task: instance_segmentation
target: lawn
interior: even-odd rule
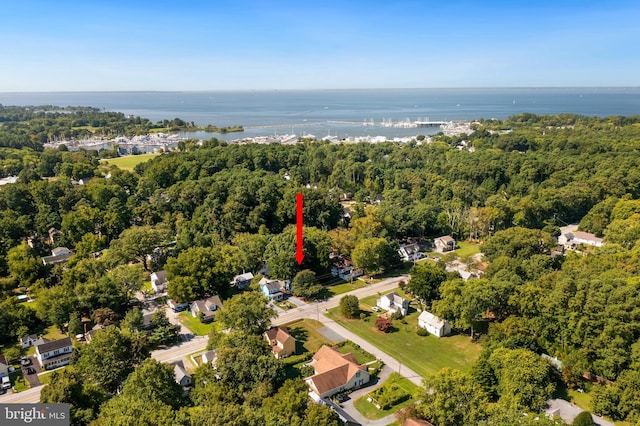
[[[472,243],[464,241],[458,241],[457,245],[459,248],[453,251],[444,254],[435,252],[429,253],[430,256],[437,257],[442,259],[446,261],[450,260],[454,260],[456,258],[464,259],[467,257],[480,253],[481,249],[481,245],[476,243]]]
[[[329,340],[316,330],[320,328],[325,327],[319,322],[312,319],[301,319],[284,325],[288,328],[290,334],[296,339],[296,354],[301,354],[306,352],[313,353],[317,352],[323,344],[333,345],[335,342]]]
[[[208,335],[212,328],[217,327],[217,323],[215,322],[210,323],[206,324],[202,323],[198,318],[194,317],[188,312],[181,312],[178,316],[179,321],[184,325],[195,335],[199,336],[203,336]]]
[[[123,170],[132,171],[137,164],[147,161],[152,158],[159,154],[152,153],[154,154],[148,154],[134,155],[122,157],[105,159],[99,161],[112,165],[114,165]]]
[[[53,370],[38,374],[38,378],[43,385],[50,384],[51,380],[51,376],[54,372],[63,370],[67,367],[65,367],[64,366]]]
[[[344,282],[325,287],[330,292],[330,297],[338,295],[354,290],[365,287],[368,284],[361,280],[354,280],[352,283]]]
[[[29,389],[28,382],[24,378],[21,370],[19,366],[16,366],[16,370],[12,373],[10,373],[10,379],[14,389],[19,392]]]
[[[380,332],[374,328],[375,315],[368,313],[365,320],[355,319],[346,319],[341,316],[338,308],[329,309],[328,316],[336,321],[341,325],[369,342],[396,359],[423,377],[434,374],[439,370],[446,367],[455,368],[464,372],[469,372],[472,364],[478,357],[483,348],[478,344],[472,343],[467,335],[458,335],[439,338],[431,335],[425,336],[418,336],[416,332],[419,313],[412,309],[405,319],[393,322],[394,332],[387,333]]]
[[[354,343],[350,341],[346,341],[338,343],[338,352],[343,354],[352,353],[356,359],[359,364],[365,364],[376,359],[375,356],[364,350]]]
[[[379,409],[367,400],[368,394],[354,401],[354,407],[363,415],[368,419],[377,420],[392,414],[416,401],[419,389],[419,387],[407,379],[395,372],[377,389],[388,388],[393,384],[398,386],[412,397],[396,405],[384,410]]]

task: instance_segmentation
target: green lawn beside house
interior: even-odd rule
[[[412,403],[416,402],[420,388],[409,380],[394,372],[390,376],[378,389],[388,390],[392,385],[396,385],[410,396],[408,399],[393,406],[387,409],[378,409],[373,403],[368,401],[369,395],[365,395],[355,401],[354,402],[354,407],[363,415],[368,419],[375,420],[380,419],[396,412]]]
[[[377,314],[368,311],[366,319],[345,319],[339,312],[339,308],[329,309],[328,316],[347,329],[374,345],[423,377],[434,374],[439,370],[446,367],[455,368],[464,372],[469,372],[472,365],[479,356],[482,349],[481,345],[470,341],[469,336],[463,335],[450,336],[439,338],[431,335],[425,336],[418,336],[416,332],[419,312],[410,308],[410,313],[402,320],[393,320],[394,332],[384,333],[377,330],[374,325]],[[375,304],[375,297],[372,297],[371,303]],[[398,365],[390,367],[397,369]]]
[[[195,335],[199,336],[203,336],[208,335],[212,328],[219,327],[215,321],[207,324],[201,322],[197,317],[193,317],[189,312],[181,312],[178,316],[179,321],[191,331]]]
[[[160,154],[144,154],[127,156],[115,158],[103,159],[99,161],[106,163],[110,165],[114,165],[123,170],[132,171],[136,165],[149,160]]]

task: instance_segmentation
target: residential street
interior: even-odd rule
[[[303,305],[283,313],[273,321],[274,325],[284,324],[298,319],[307,318],[315,319],[323,323],[329,328],[348,339],[352,340],[381,360],[391,368],[397,371],[399,366],[398,362],[327,318],[322,314],[328,309],[338,306],[340,299],[347,294],[351,294],[361,298],[396,288],[400,281],[409,279],[408,274],[397,277],[393,277],[372,285],[330,298],[325,302]],[[177,361],[189,362],[186,358],[189,354],[206,349],[207,336],[196,336],[191,339],[166,349],[157,350],[152,352],[152,357],[162,362],[169,363]],[[39,403],[41,386],[15,394],[7,394],[0,397],[0,403]],[[413,382],[420,383],[416,374],[402,365],[401,373],[405,378],[408,374]],[[186,334],[190,334],[187,330]]]

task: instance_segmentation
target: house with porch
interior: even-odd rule
[[[318,352],[314,355],[312,361],[309,365],[314,368],[314,375],[304,379],[310,390],[310,396],[317,402],[324,398],[349,389],[353,389],[361,387],[367,384],[370,378],[367,367],[358,363],[353,354],[341,354],[336,350],[328,346],[322,346]]]
[[[21,349],[22,348],[27,348],[36,344],[38,337],[35,333],[30,335],[24,336],[20,338]]]
[[[269,301],[280,301],[284,299],[288,290],[288,285],[287,281],[275,280],[270,280],[266,278],[262,278],[259,283],[260,285],[260,291],[267,297]]]
[[[51,341],[45,341],[36,345],[36,357],[42,369],[52,369],[69,364],[71,359],[72,353],[73,352],[71,339],[69,337]]]
[[[424,258],[424,255],[420,252],[419,245],[415,243],[403,245],[399,248],[398,253],[403,261],[408,262],[412,262]]]
[[[166,292],[168,287],[167,271],[161,270],[162,271],[153,272],[150,276],[151,286],[154,292],[157,294]]]

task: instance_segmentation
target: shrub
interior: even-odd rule
[[[405,401],[411,397],[411,395],[394,383],[388,386],[383,386],[371,393],[372,402],[380,409],[385,410]]]
[[[572,424],[574,426],[591,426],[595,425],[590,412],[586,411],[583,411],[577,415]]]
[[[391,315],[391,319],[394,320],[401,320],[403,317],[402,313],[400,311],[396,311]]]
[[[348,318],[354,318],[358,316],[359,310],[359,301],[357,297],[352,295],[347,295],[342,297],[340,301],[340,311],[342,315]]]
[[[422,336],[428,336],[429,334],[429,332],[425,329],[421,327],[418,327],[417,330],[417,335]]]
[[[380,331],[387,333],[391,331],[392,325],[392,321],[386,318],[382,317],[378,317],[378,318],[375,323],[375,327]]]

